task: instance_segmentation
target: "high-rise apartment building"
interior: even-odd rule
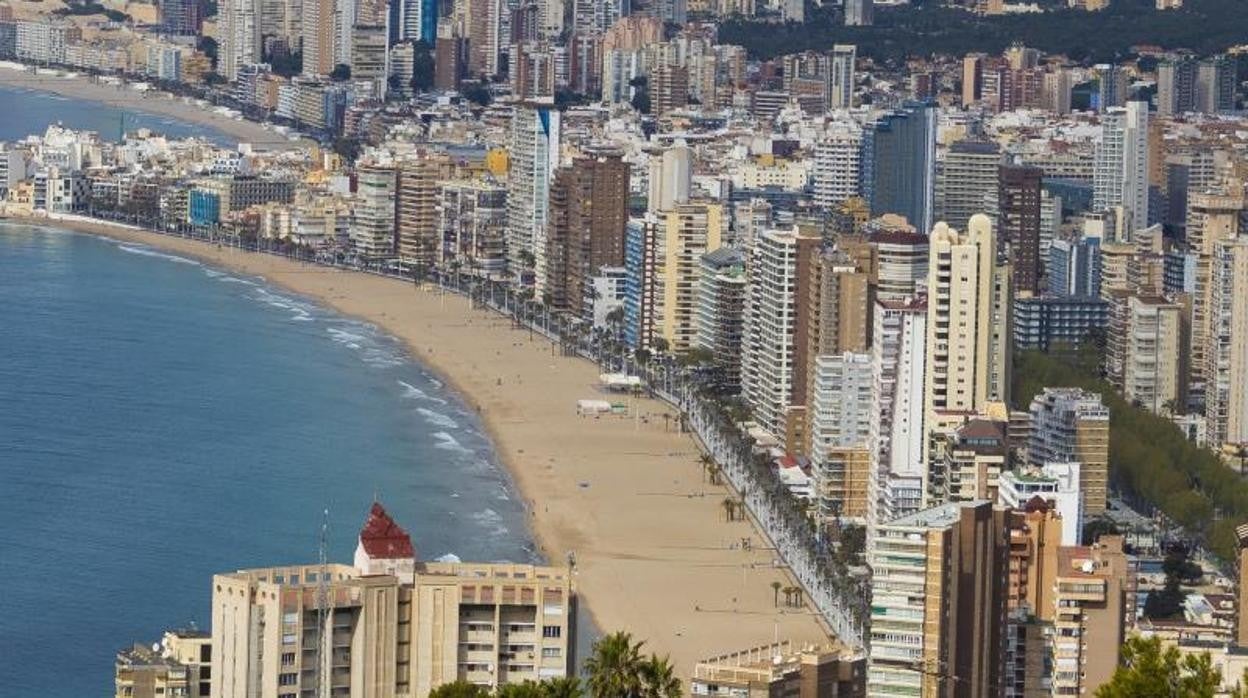
[[[506,271],[505,241],[507,225],[506,187],[492,179],[482,180],[458,180],[444,183],[441,187],[437,213],[439,237],[442,243],[442,264],[453,267],[457,262],[464,271],[475,276],[501,277]]]
[[[623,304],[624,316],[623,334],[626,342],[633,349],[650,349],[655,337],[656,316],[661,313],[662,295],[657,293],[657,274],[659,252],[658,243],[664,233],[659,218],[647,212],[642,218],[630,219],[626,227],[625,240],[625,295]]]
[[[1081,471],[1082,509],[1086,517],[1096,517],[1106,510],[1108,475],[1109,428],[1109,411],[1103,404],[1099,395],[1076,388],[1046,388],[1030,403],[1031,432],[1027,450],[1029,462],[1035,467],[1042,467],[1049,463],[1080,463]]]
[[[873,217],[892,212],[905,216],[910,224],[923,231],[931,230],[934,214],[934,177],[936,130],[936,111],[933,105],[926,103],[909,103],[886,115],[865,131],[861,175],[863,196],[868,200]]]
[[[189,35],[198,35],[202,25],[202,15],[198,2],[191,0],[160,0],[157,4],[159,12],[159,19],[162,30],[170,34]]]
[[[1115,107],[1108,110],[1102,115],[1101,138],[1096,150],[1095,162],[1093,207],[1097,210],[1121,208],[1127,242],[1133,230],[1141,230],[1148,226],[1148,174],[1149,170],[1148,125],[1148,102],[1133,101],[1121,108]]]
[[[1048,293],[1059,296],[1100,296],[1100,239],[1092,237],[1077,240],[1054,240],[1049,248],[1048,263],[1046,267]]]
[[[872,406],[872,368],[870,354],[843,353],[819,355],[814,362],[808,406],[809,420],[809,444],[807,452],[811,460],[813,479],[820,519],[824,521],[845,518],[865,520],[868,513],[867,499],[869,487],[870,452],[869,447]]]
[[[661,214],[661,238],[656,256],[656,304],[662,311],[656,315],[656,333],[666,340],[670,350],[681,352],[693,348],[696,340],[698,287],[702,255],[722,247],[724,228],[723,212],[721,204],[700,200],[678,204]]]
[[[1041,169],[1029,166],[1003,165],[1000,169],[999,194],[997,198],[998,214],[998,240],[1008,253],[1011,268],[1012,288],[1015,295],[1025,294],[1034,295],[1040,292],[1039,281],[1042,269],[1040,256],[1041,202],[1041,182],[1043,173]]]
[[[995,361],[993,355],[993,319],[996,267],[996,242],[991,220],[982,213],[971,217],[966,233],[960,233],[939,222],[931,233],[928,284],[927,355],[925,374],[926,417],[929,431],[935,427],[938,415],[969,415],[979,412],[989,399]]]
[[[1126,70],[1115,64],[1097,64],[1094,68],[1094,72],[1097,78],[1097,90],[1093,97],[1097,101],[1095,105],[1099,111],[1104,112],[1113,107],[1119,107],[1127,103],[1129,86]]]
[[[590,280],[603,266],[618,267],[624,265],[624,233],[628,218],[629,167],[618,154],[604,152],[587,154],[574,159],[571,165],[558,170],[551,186],[547,244],[547,272],[546,287],[553,307],[580,311],[591,285]]]
[[[353,212],[350,239],[356,251],[365,258],[389,257],[395,253],[395,226],[396,216],[395,199],[397,183],[395,168],[389,166],[375,165],[366,165],[357,168],[357,202]]]
[[[727,393],[735,393],[740,389],[741,359],[743,328],[743,316],[746,291],[745,256],[738,250],[726,246],[703,255],[697,283],[696,342],[698,347],[709,352],[713,366],[717,369],[719,384]]]
[[[869,505],[875,510],[868,515],[871,524],[890,520],[919,511],[924,503],[923,489],[926,434],[924,427],[924,373],[926,360],[927,314],[926,298],[920,297],[901,301],[879,299],[874,310],[871,355],[873,386],[869,444],[871,448],[871,483]]]
[[[1215,445],[1248,443],[1248,238],[1242,235],[1233,239],[1220,241],[1215,248],[1210,270],[1209,321],[1205,357],[1205,412],[1209,443]]]
[[[1210,339],[1212,319],[1212,271],[1219,242],[1234,239],[1241,231],[1240,213],[1244,210],[1244,201],[1240,196],[1214,193],[1193,193],[1188,198],[1186,237],[1188,248],[1194,256],[1191,341],[1191,384],[1193,388],[1203,387],[1206,381],[1206,353],[1211,344]]]
[[[943,221],[955,229],[963,230],[972,215],[987,212],[990,197],[995,197],[999,186],[999,169],[1001,165],[1001,153],[996,143],[987,141],[960,140],[952,144],[941,163],[936,178],[935,190],[936,220]]]
[[[832,123],[828,131],[816,145],[812,180],[815,205],[829,209],[849,199],[860,195],[860,171],[862,148],[862,128],[856,122],[846,119],[838,119]]]
[[[560,133],[560,113],[551,102],[534,101],[517,105],[511,123],[508,186],[508,223],[507,250],[509,273],[523,282],[534,284],[539,292],[544,290],[546,271],[546,241],[551,179],[559,163]]]
[[[926,291],[928,275],[930,245],[928,236],[915,231],[913,227],[880,230],[870,234],[868,240],[876,252],[876,297],[881,300],[904,301]]]
[[[1001,696],[1003,691],[1003,650],[1007,603],[1006,579],[1009,554],[1008,512],[985,501],[946,504],[880,524],[869,550],[869,563],[873,572],[867,694],[876,696],[952,695],[979,698]]]
[[[1053,695],[1090,695],[1110,680],[1119,665],[1119,652],[1126,637],[1125,627],[1134,620],[1136,571],[1123,550],[1123,539],[1119,536],[1103,536],[1091,546],[1060,547],[1054,575],[1053,611],[1053,631],[1050,637],[1051,654],[1054,659],[1052,685]]]
[[[1186,404],[1187,348],[1187,321],[1184,307],[1157,296],[1145,296],[1119,291],[1111,296],[1105,366],[1107,379],[1128,401],[1160,414],[1182,413]]]
[[[220,47],[218,71],[229,81],[235,80],[242,66],[261,62],[262,54],[262,41],[258,2],[254,0],[226,0],[220,4],[218,12],[218,34]]]
[[[1217,55],[1205,59],[1200,62],[1197,72],[1194,100],[1197,111],[1208,114],[1232,112],[1235,108],[1236,78],[1236,65],[1235,60],[1225,55]]]
[[[995,502],[998,497],[999,477],[1008,468],[1007,423],[976,417],[968,420],[957,428],[940,434],[943,442],[937,450],[942,456],[929,464],[929,481],[928,490],[933,500],[941,503],[986,500]]]
[[[301,0],[301,18],[302,74],[310,77],[327,76],[333,71],[338,57],[337,48],[340,37],[337,31],[338,25],[338,8],[334,0]]]
[[[847,109],[853,106],[854,90],[856,82],[855,75],[856,45],[835,44],[830,55],[828,101],[828,109]]]
[[[332,695],[426,695],[436,687],[461,680],[487,687],[570,675],[576,606],[567,569],[520,564],[485,564],[417,561],[409,536],[375,503],[359,539],[355,564],[305,565],[246,570],[213,576],[212,698],[319,694],[326,685]]]
[[[810,254],[819,238],[805,238],[795,229],[765,231],[756,237],[748,267],[748,288],[745,307],[742,355],[742,382],[743,396],[752,409],[755,421],[773,436],[782,437],[787,434],[788,408],[793,404],[798,343],[804,340],[805,328],[800,327],[799,312],[805,304],[799,290],[799,257]]]
[[[648,211],[654,213],[671,209],[675,204],[687,201],[690,195],[692,171],[692,155],[688,146],[682,141],[678,141],[660,153],[652,154],[649,161],[648,178]]]
[[[450,176],[451,165],[445,155],[425,153],[400,164],[398,168],[398,181],[395,202],[397,210],[397,252],[402,262],[414,265],[421,265],[427,268],[443,259],[443,242],[439,225],[438,207],[440,195],[440,184]]]
[[[1196,86],[1198,63],[1189,56],[1168,56],[1159,62],[1157,68],[1157,115],[1163,117],[1169,117],[1193,111],[1195,104]]]
[[[874,19],[874,4],[873,0],[846,0],[844,14],[844,21],[846,26],[869,26],[873,25]]]

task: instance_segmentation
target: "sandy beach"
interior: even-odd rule
[[[405,342],[419,360],[439,373],[479,410],[497,448],[531,508],[531,528],[550,562],[561,565],[574,552],[577,565],[576,586],[602,631],[627,630],[673,660],[684,681],[699,658],[770,642],[777,637],[801,642],[827,641],[810,608],[776,608],[771,583],[794,584],[749,522],[726,522],[722,503],[728,490],[705,483],[693,438],[664,423],[663,414],[676,412],[658,400],[635,400],[643,419],[577,416],[576,400],[599,397],[596,367],[586,360],[559,356],[549,340],[512,327],[509,320],[486,310],[472,309],[465,298],[361,273],[341,271],[103,224],[47,220],[46,224],[142,243],[264,279],[344,313],[375,323]],[[750,539],[752,550],[741,550],[741,539]]]
[[[67,97],[92,101],[115,107],[163,116],[215,129],[241,142],[251,143],[258,149],[269,150],[305,147],[312,142],[305,139],[290,141],[283,135],[258,123],[237,119],[215,112],[211,106],[205,107],[183,101],[180,97],[157,91],[139,92],[128,87],[96,82],[83,75],[72,77],[33,73],[16,68],[17,64],[0,64],[0,85],[42,91]]]

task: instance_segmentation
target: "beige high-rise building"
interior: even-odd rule
[[[1191,351],[1191,383],[1203,385],[1207,379],[1205,375],[1207,364],[1205,353],[1210,345],[1210,336],[1211,315],[1209,310],[1212,300],[1211,271],[1218,242],[1231,239],[1239,234],[1240,212],[1245,205],[1241,196],[1210,193],[1196,193],[1189,196],[1186,220],[1186,240],[1190,250],[1196,257],[1194,288],[1192,304]]]
[[[1156,413],[1180,413],[1186,402],[1186,324],[1184,307],[1155,296],[1143,296],[1116,290],[1111,295],[1109,328],[1105,366],[1108,379],[1129,402],[1137,403]]]
[[[213,576],[212,698],[273,698],[317,694],[326,680],[335,695],[421,698],[438,686],[460,680],[488,687],[569,675],[576,603],[567,569],[520,564],[418,562],[407,534],[376,503],[360,536],[354,564],[305,565],[246,570]]]
[[[1118,666],[1120,649],[1125,639],[1125,625],[1134,615],[1135,572],[1123,551],[1123,539],[1119,536],[1102,536],[1098,542],[1090,546],[1063,547],[1059,549],[1053,597],[1053,632],[1051,636],[1051,651],[1054,661],[1052,681],[1054,695],[1091,695],[1111,678]]]
[[[452,177],[452,166],[448,157],[442,154],[423,153],[416,157],[401,163],[398,168],[396,200],[396,227],[397,253],[403,263],[427,267],[442,260],[438,210],[441,185]]]
[[[807,314],[803,377],[806,382],[806,431],[810,433],[810,423],[815,417],[813,382],[816,374],[816,363],[820,357],[841,354],[845,352],[865,353],[870,343],[872,296],[873,285],[871,279],[872,249],[865,245],[853,245],[853,251],[864,259],[857,259],[841,249],[818,254],[810,263],[810,271],[806,278]]]
[[[873,573],[867,696],[957,696],[971,698],[994,698],[1003,694],[1003,646],[1007,604],[1007,571],[1009,552],[1008,511],[985,501],[948,504],[914,513],[879,525],[868,555]]]
[[[1204,357],[1206,421],[1209,443],[1216,447],[1226,444],[1248,444],[1248,236],[1240,236],[1232,240],[1223,240],[1216,245],[1209,272],[1209,329]]]
[[[378,165],[369,165],[357,168],[357,200],[353,213],[350,238],[357,252],[368,259],[393,255],[396,213],[395,207],[396,173],[393,167]]]
[[[685,351],[695,346],[697,327],[697,291],[701,256],[722,246],[724,228],[723,212],[721,204],[705,201],[689,201],[663,213],[663,240],[657,276],[660,280],[662,299],[662,314],[659,320],[659,333],[668,343],[671,351]]]
[[[967,232],[960,233],[943,223],[937,223],[930,237],[928,288],[927,352],[925,374],[926,420],[931,428],[953,416],[968,416],[979,412],[989,399],[992,367],[993,301],[995,296],[996,246],[991,220],[982,213],[970,218]]]
[[[336,51],[336,15],[335,0],[302,0],[301,24],[302,66],[302,75],[314,77],[329,75],[335,67]]]

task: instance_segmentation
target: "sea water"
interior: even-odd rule
[[[111,694],[114,653],[135,642],[151,643],[168,627],[209,624],[212,574],[250,567],[317,562],[324,511],[328,510],[329,560],[350,562],[358,531],[375,496],[409,530],[421,559],[453,554],[470,561],[536,561],[522,502],[496,458],[475,413],[404,352],[399,342],[366,323],[338,315],[255,278],[233,274],[147,247],[72,233],[0,222],[0,659],[0,695],[73,697]]]

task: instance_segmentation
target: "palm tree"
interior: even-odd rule
[[[541,688],[543,698],[580,698],[582,695],[582,689],[580,680],[576,677],[561,677],[544,680],[539,684]]]
[[[455,682],[444,684],[433,689],[429,694],[429,698],[489,698],[490,694],[486,688],[466,681],[461,680]]]
[[[736,506],[736,501],[730,497],[725,497],[722,503],[723,509],[724,507],[727,522],[735,520]]]
[[[778,607],[779,603],[778,598],[782,585],[779,581],[772,581],[770,586],[773,590],[773,605]]]
[[[699,462],[702,468],[704,478],[710,474],[711,469],[715,464],[714,458],[708,453],[704,453],[699,458]]]
[[[640,694],[642,683],[642,668],[644,661],[641,656],[640,649],[643,643],[639,641],[634,643],[631,634],[621,631],[606,636],[594,643],[590,656],[585,663],[589,693],[595,698],[631,698]]]
[[[642,686],[641,697],[646,698],[680,698],[682,694],[681,682],[676,676],[668,657],[659,657],[652,654],[649,659],[643,662],[640,668]]]
[[[546,694],[543,685],[531,680],[527,680],[521,683],[515,683],[505,684],[498,686],[494,694],[495,698],[545,698]]]

